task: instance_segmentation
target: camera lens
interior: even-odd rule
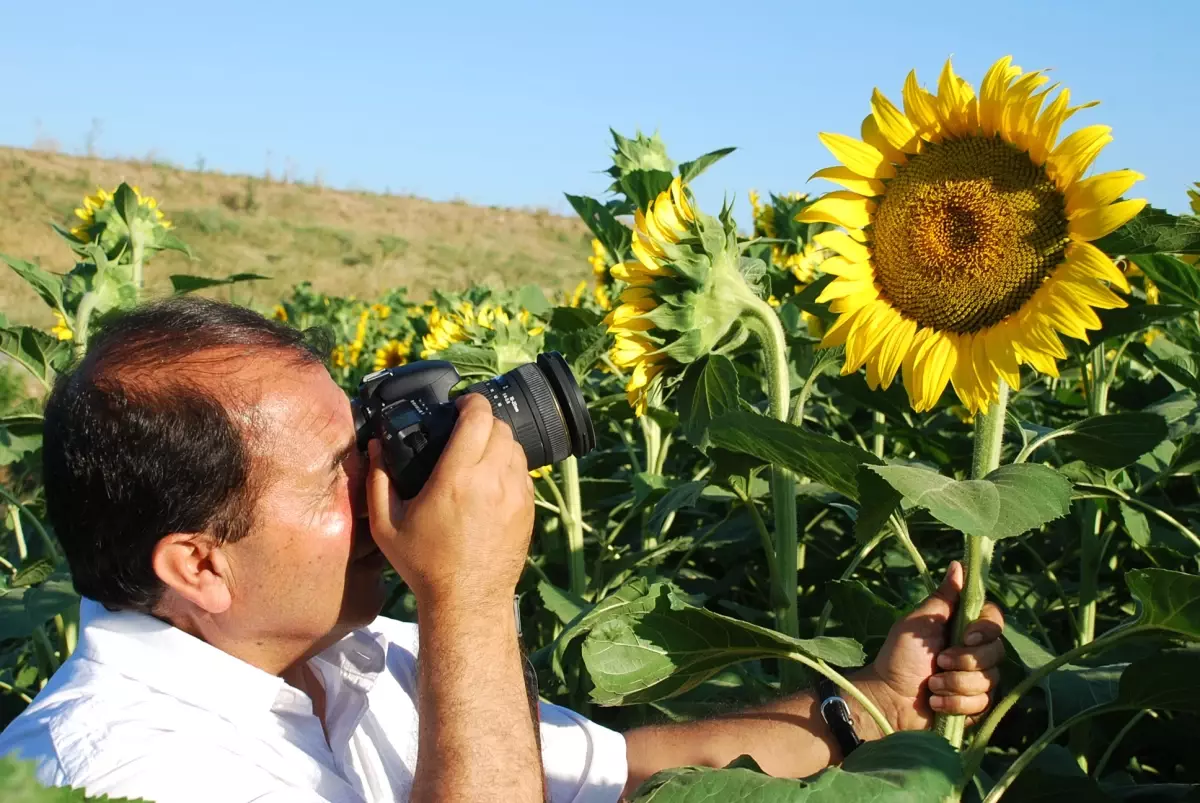
[[[466,392],[482,394],[491,402],[494,415],[509,424],[516,440],[524,450],[531,469],[559,462],[569,456],[583,456],[595,447],[595,432],[582,393],[564,358],[557,352],[539,354],[536,362],[519,366],[505,374],[470,386]]]

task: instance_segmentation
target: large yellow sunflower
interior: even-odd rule
[[[1090,243],[1126,223],[1144,207],[1145,200],[1116,200],[1143,176],[1129,169],[1081,178],[1111,137],[1109,126],[1090,125],[1057,142],[1062,123],[1084,106],[1071,107],[1068,90],[1049,85],[1042,71],[1024,73],[1006,56],[995,63],[984,76],[979,95],[945,63],[936,95],[919,86],[912,71],[903,86],[903,112],[876,89],[859,140],[837,134],[821,133],[821,139],[843,165],[816,173],[846,188],[826,195],[798,215],[800,222],[833,222],[848,231],[819,233],[817,243],[837,253],[820,266],[837,277],[819,298],[840,316],[821,341],[824,346],[846,344],[845,374],[866,366],[870,385],[888,387],[900,370],[914,410],[929,410],[949,383],[971,412],[983,411],[997,396],[999,379],[1017,388],[1020,364],[1057,376],[1056,360],[1067,357],[1059,334],[1083,340],[1101,325],[1094,309],[1126,306],[1107,284],[1128,292],[1128,283],[1111,259]]]

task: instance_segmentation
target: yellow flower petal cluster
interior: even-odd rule
[[[370,310],[381,320],[385,320],[389,318],[391,314],[391,307],[385,304],[377,303],[371,305]]]
[[[444,312],[435,307],[429,314],[429,331],[423,338],[421,356],[423,360],[456,344],[472,342],[482,330],[492,330],[508,325],[515,320],[533,337],[544,333],[545,327],[528,309],[521,308],[514,317],[499,304],[483,304],[478,306],[468,301],[462,301],[454,311]]]
[[[1128,292],[1128,281],[1110,258],[1090,243],[1126,223],[1144,207],[1145,200],[1117,201],[1142,176],[1128,169],[1082,178],[1110,137],[1108,126],[1087,126],[1058,141],[1062,124],[1083,106],[1071,107],[1069,90],[1050,85],[1043,71],[1025,73],[1004,56],[988,70],[977,93],[946,61],[935,95],[919,85],[914,71],[903,84],[903,111],[876,89],[859,139],[825,132],[820,138],[842,164],[816,173],[846,188],[828,193],[797,216],[800,222],[828,222],[845,228],[816,235],[817,244],[835,253],[820,268],[837,277],[819,298],[840,316],[821,341],[824,346],[846,345],[845,374],[865,366],[871,387],[888,387],[900,371],[913,408],[930,410],[949,383],[970,412],[984,410],[997,396],[1000,379],[1017,388],[1021,364],[1056,377],[1056,361],[1067,356],[1060,335],[1085,340],[1101,324],[1094,310],[1126,306],[1108,285]]]
[[[391,339],[375,351],[374,370],[378,371],[404,365],[408,363],[412,347],[412,337],[411,335],[402,340]]]
[[[276,320],[283,322],[288,322],[288,314],[286,308],[281,305],[275,305],[272,316]]]
[[[790,243],[772,243],[771,248],[772,260],[774,264],[790,272],[802,286],[810,283],[815,277],[815,270],[827,253],[812,242],[805,242],[802,246]],[[762,203],[759,193],[750,189],[749,194],[754,224],[753,236],[757,238],[775,239],[780,237],[776,222],[776,210],[773,205]],[[807,194],[793,192],[780,197],[792,202],[801,202],[807,199]]]
[[[64,316],[58,311],[54,309],[54,314],[56,321],[55,325],[51,329],[51,333],[60,341],[74,340],[74,334],[73,330]]]
[[[97,212],[106,206],[113,204],[115,191],[109,192],[102,188],[98,188],[95,196],[85,196],[82,206],[74,210],[74,214],[81,221],[70,230],[70,234],[78,240],[85,243],[91,239],[91,229],[95,225]],[[154,221],[164,229],[172,228],[173,224],[167,219],[154,198],[149,196],[143,196],[137,186],[132,186],[138,205],[146,209],[152,213]]]
[[[630,285],[619,296],[620,302],[603,321],[616,337],[609,356],[616,366],[632,371],[625,387],[629,403],[640,417],[647,410],[647,394],[653,380],[674,362],[647,334],[653,327],[651,321],[641,316],[658,307],[658,300],[651,286],[657,278],[673,276],[674,271],[667,263],[663,243],[679,243],[688,232],[688,224],[695,222],[695,213],[684,190],[681,180],[677,177],[666,191],[650,204],[646,215],[640,209],[636,213],[631,248],[638,261],[616,265],[610,270],[613,277]]]
[[[354,339],[349,345],[347,352],[347,358],[350,365],[353,366],[357,365],[365,344],[366,332],[371,313],[370,307],[361,311],[356,327],[356,331]]]

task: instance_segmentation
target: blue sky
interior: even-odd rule
[[[930,87],[947,55],[975,85],[993,59],[1010,52],[1024,69],[1050,67],[1077,100],[1101,99],[1101,107],[1078,114],[1076,124],[1109,123],[1115,136],[1095,169],[1136,168],[1148,176],[1135,191],[1174,211],[1186,210],[1185,186],[1200,179],[1200,91],[1196,90],[1195,32],[1200,29],[1200,4],[1187,0],[971,3],[759,2],[736,8],[734,3],[526,2],[251,2],[158,3],[102,12],[102,3],[55,2],[53,17],[38,4],[0,1],[0,76],[0,143],[28,147],[38,135],[55,138],[67,152],[82,152],[94,119],[101,121],[95,147],[100,155],[148,156],[230,172],[321,177],[326,184],[480,203],[568,210],[561,192],[602,194],[611,126],[624,133],[659,130],[677,162],[729,144],[739,150],[696,182],[700,204],[715,213],[724,195],[734,195],[744,223],[748,188],[777,191],[827,189],[806,178],[832,160],[816,138],[822,129],[856,134],[874,85],[899,102],[903,78],[911,68]]]

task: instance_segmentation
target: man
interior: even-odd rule
[[[526,696],[512,599],[532,533],[533,495],[524,453],[481,398],[465,397],[451,441],[422,493],[402,508],[381,465],[377,442],[360,455],[348,401],[300,333],[240,308],[198,299],[175,299],[140,308],[107,324],[80,365],[57,383],[45,412],[46,505],[83,599],[80,645],[27,710],[0,735],[0,751],[38,760],[43,782],[168,803],[443,801],[612,801],[659,769],[683,765],[722,766],[745,752],[775,775],[806,776],[842,757],[812,693],[796,694],[765,708],[698,723],[643,728],[621,736],[556,706],[540,705],[541,756]],[[991,606],[969,632],[968,647],[944,649],[945,630],[962,581],[956,564],[937,593],[895,627],[875,663],[852,677],[897,728],[928,728],[934,710],[974,715],[985,709],[1002,653],[999,613]],[[418,625],[377,617],[384,602],[381,574],[387,561],[394,566],[418,599]],[[859,736],[878,738],[876,725],[851,702]]]

